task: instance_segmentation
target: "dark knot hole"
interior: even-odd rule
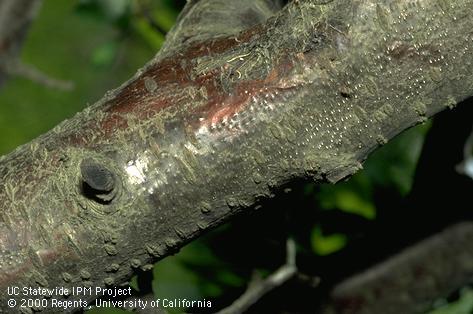
[[[104,205],[110,204],[116,195],[116,178],[112,171],[111,171],[102,164],[92,159],[88,158],[83,160],[80,165],[81,177],[81,184],[82,194],[89,199]]]

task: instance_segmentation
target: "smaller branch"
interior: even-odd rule
[[[240,296],[237,300],[228,307],[221,310],[216,314],[225,314],[242,313],[248,309],[265,295],[271,291],[282,285],[292,278],[297,274],[296,259],[296,250],[294,241],[291,239],[287,239],[287,249],[286,264],[281,267],[263,281],[250,284],[244,294]]]
[[[289,280],[293,278],[311,287],[317,287],[321,279],[303,274],[298,272],[296,264],[296,248],[294,240],[288,238],[286,245],[286,263],[272,274],[264,280],[263,280],[255,273],[247,289],[244,294],[240,296],[237,300],[228,307],[223,309],[215,314],[225,314],[242,313],[248,309],[269,292],[281,286]],[[154,312],[157,310],[152,308],[142,309],[136,308],[135,311],[141,313],[166,313],[166,311]],[[149,301],[153,300],[153,294],[149,294],[141,298]]]
[[[17,58],[20,53],[20,50],[30,24],[37,14],[42,0],[1,0],[0,3],[0,86],[5,81],[7,73],[6,73],[5,68],[11,59]]]
[[[74,87],[74,83],[71,81],[67,81],[53,78],[34,67],[30,65],[24,64],[18,61],[14,62],[11,62],[4,66],[4,70],[8,75],[20,77],[33,81],[47,87],[64,91],[71,91]]]
[[[453,226],[420,242],[406,249],[402,252],[375,266],[340,283],[332,290],[330,304],[327,305],[322,313],[326,314],[341,313],[357,313],[361,314],[380,313],[389,314],[406,313],[421,313],[429,310],[436,300],[446,297],[458,289],[470,283],[473,277],[473,222],[464,222]]]

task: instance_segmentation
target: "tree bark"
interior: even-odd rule
[[[337,1],[305,0],[293,1],[277,12],[278,6],[270,0],[244,1],[227,12],[220,0],[201,0],[189,2],[162,50],[130,80],[84,111],[45,134],[0,159],[0,291],[12,286],[41,287],[112,286],[128,282],[134,268],[149,268],[151,263],[170,254],[199,235],[251,207],[294,178],[310,177],[319,182],[336,182],[356,172],[370,153],[400,132],[457,103],[473,94],[473,0],[443,1],[385,1],[363,0]],[[5,300],[22,298],[1,293],[0,310],[12,312],[20,308],[9,309]],[[86,296],[70,295],[65,299],[92,301],[97,295]],[[207,18],[225,16],[214,25]],[[235,28],[222,28],[225,19]]]

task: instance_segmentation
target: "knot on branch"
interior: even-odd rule
[[[90,158],[87,158],[82,161],[80,165],[80,170],[82,178],[82,194],[89,199],[104,205],[109,204],[115,197],[117,193],[117,180],[115,174],[102,164]]]

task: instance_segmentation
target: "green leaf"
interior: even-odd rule
[[[394,138],[385,146],[379,149],[368,158],[364,165],[364,171],[375,186],[392,187],[398,190],[401,196],[407,195],[411,190],[417,164],[424,142],[425,137],[432,123],[428,122],[427,123],[419,125],[406,131]]]
[[[129,284],[131,288],[137,291],[141,291],[139,289],[138,280],[138,276],[136,275],[134,275],[131,279]]]
[[[95,66],[100,67],[108,67],[112,64],[116,57],[118,44],[114,41],[109,41],[99,46],[94,52],[92,56],[92,62]]]
[[[354,176],[348,181],[339,183],[336,185],[327,184],[321,185],[318,193],[317,194],[320,204],[323,209],[330,210],[337,209],[349,213],[361,216],[371,220],[376,217],[376,208],[373,203],[372,198],[372,188],[371,181],[362,171]]]
[[[184,298],[192,300],[199,300],[203,298],[198,286],[198,275],[191,270],[187,269],[184,267],[172,257],[168,257],[156,264],[153,271],[154,277],[152,284],[154,294],[156,298],[163,299],[180,299]],[[173,308],[172,313],[181,313],[183,309]]]
[[[346,235],[337,233],[332,234],[328,235],[324,235],[321,228],[317,226],[313,228],[311,238],[311,244],[314,252],[317,254],[322,256],[329,255],[338,251],[345,247],[347,243],[347,239]]]
[[[164,36],[151,27],[151,25],[143,18],[135,18],[132,22],[133,29],[138,35],[142,37],[151,48],[158,50],[162,45],[164,41]]]
[[[164,299],[184,298],[194,300],[212,299],[221,296],[224,291],[230,287],[241,287],[245,282],[242,278],[230,270],[230,268],[213,254],[204,241],[200,239],[191,243],[183,248],[179,253],[174,256],[167,257],[156,264],[153,271],[154,279],[152,284],[155,297]],[[180,311],[185,309],[176,309]]]

